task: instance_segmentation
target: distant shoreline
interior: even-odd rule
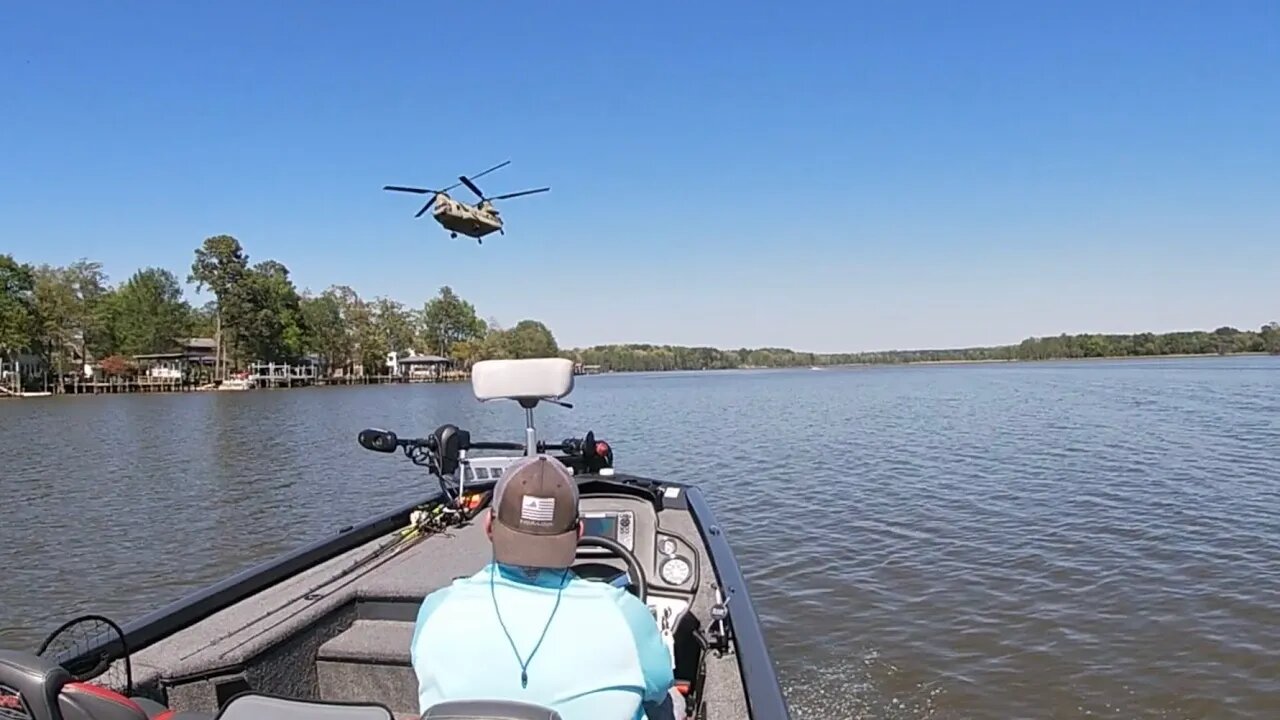
[[[1024,359],[1014,358],[1010,359],[936,360],[905,361],[897,363],[856,363],[840,365],[829,365],[816,367],[867,367],[901,365],[951,365],[1035,363],[1074,361],[1129,361],[1163,359],[1187,359],[1262,356],[1268,356],[1272,354],[1264,351],[1249,351],[1234,353],[1193,353],[1146,355],[1119,355],[1084,357],[1065,357]]]
[[[1033,364],[1059,362],[1129,361],[1279,356],[1272,353],[1257,351],[1234,353],[1190,353],[1159,355],[1135,355],[1068,358],[943,360],[923,360],[892,362],[841,363],[820,365],[752,366],[717,368],[689,368],[618,370],[603,370],[597,373],[582,373],[585,375],[662,374],[747,371],[791,371],[809,369],[813,370],[918,366],[1006,365],[1011,364]],[[15,400],[23,399],[21,395],[10,395],[0,391],[0,400],[8,399]],[[446,384],[465,381],[466,377],[455,377],[436,382]],[[325,383],[306,387],[350,386],[350,383]],[[49,393],[30,393],[27,397],[49,397]],[[79,394],[63,393],[51,397],[79,397]],[[185,392],[178,390],[160,390],[161,395]],[[133,394],[133,393],[90,393],[97,395]]]
[[[1275,354],[1262,351],[1249,351],[1236,353],[1193,353],[1150,355],[1127,355],[1022,359],[995,359],[907,360],[895,362],[874,362],[771,366],[750,366],[710,368],[630,369],[602,370],[597,373],[584,373],[589,375],[597,374],[691,373],[751,370],[819,370],[847,368],[873,368],[917,366],[979,365],[1031,364],[1057,362],[1133,361],[1175,359],[1190,359],[1273,356]]]
[[[844,353],[820,353],[773,347],[725,349],[640,343],[605,345],[565,350],[560,353],[586,368],[607,372],[815,367],[857,367],[873,365],[916,365],[981,364],[1007,362],[1196,357],[1270,353],[1280,355],[1280,323],[1269,323],[1256,330],[1244,330],[1223,326],[1212,331],[1198,330],[1163,333],[1107,334],[1086,334],[1031,337],[1017,344],[908,350],[887,350]]]

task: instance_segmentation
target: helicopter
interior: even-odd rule
[[[549,191],[549,187],[526,190],[487,198],[473,180],[511,164],[509,160],[471,176],[459,176],[459,182],[441,190],[391,185],[384,186],[383,190],[432,195],[427,202],[413,217],[420,217],[435,205],[433,216],[438,223],[450,232],[450,237],[455,238],[460,234],[475,238],[479,244],[483,244],[483,237],[496,231],[504,235],[502,218],[492,202],[531,194]],[[463,184],[480,199],[478,204],[470,204],[452,197],[447,193]]]

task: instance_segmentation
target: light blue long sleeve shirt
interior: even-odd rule
[[[459,579],[427,596],[419,612],[409,654],[419,685],[420,712],[441,701],[464,699],[500,699],[533,702],[555,710],[566,720],[643,720],[643,704],[661,703],[674,683],[671,657],[650,610],[627,590],[555,570],[533,572],[491,563],[473,576]],[[522,687],[522,660],[528,685]]]

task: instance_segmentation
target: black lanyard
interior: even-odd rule
[[[490,582],[491,598],[493,602],[495,613],[514,654],[521,667],[521,688],[527,688],[528,679],[527,670],[528,665],[532,660],[543,641],[558,608],[568,572],[567,568],[563,571],[557,592],[555,604],[538,640],[527,659],[522,659],[516,646],[502,618],[497,604],[494,578],[495,576],[497,562],[491,564]]]

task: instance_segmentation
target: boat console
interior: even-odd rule
[[[675,663],[676,632],[700,587],[700,569],[703,559],[697,548],[701,545],[695,528],[688,526],[687,514],[667,505],[681,499],[682,488],[673,486],[657,491],[635,494],[612,491],[605,482],[619,477],[608,467],[590,476],[585,476],[579,505],[585,538],[600,538],[617,543],[634,555],[644,576],[646,591],[642,599],[651,610]],[[635,584],[625,561],[607,548],[585,544],[580,546],[573,570],[578,576],[633,588]],[[499,456],[468,459],[463,474],[473,482],[496,481],[515,457]],[[678,518],[685,515],[683,524]]]
[[[643,599],[654,616],[675,663],[675,635],[677,626],[688,610],[698,589],[698,553],[676,528],[661,526],[657,513],[651,505],[629,498],[603,497],[584,497],[581,502],[585,536],[605,537],[616,541],[632,552],[640,563],[647,584],[647,593]],[[579,558],[573,569],[581,577],[597,577],[612,570],[616,582],[624,582],[629,578],[617,575],[618,565],[602,557],[589,546],[579,549]]]
[[[579,503],[585,537],[597,537],[616,542],[636,556],[643,570],[647,586],[646,602],[662,630],[674,658],[673,635],[677,624],[690,607],[692,598],[699,590],[701,560],[696,535],[689,537],[689,527],[676,527],[671,513],[664,527],[654,498],[612,492],[602,489],[598,492],[584,492]],[[579,576],[625,585],[631,582],[625,564],[607,549],[593,546],[580,547],[574,570]],[[506,466],[517,458],[508,456],[469,459],[463,474],[473,483],[500,478]],[[667,503],[681,498],[682,488],[666,487],[659,496]],[[616,477],[612,468],[604,468],[591,478],[594,482]]]
[[[523,443],[477,441],[465,429],[445,424],[425,438],[404,439],[387,430],[367,429],[358,434],[359,445],[380,453],[400,453],[438,478],[439,492],[249,570],[120,628],[113,623],[108,641],[55,654],[74,682],[87,682],[124,668],[108,685],[127,699],[110,699],[134,714],[123,720],[202,720],[267,707],[273,716],[400,718],[419,716],[417,686],[409,655],[418,613],[425,596],[483,568],[493,557],[481,518],[491,502],[494,485],[517,454],[550,454],[577,477],[584,532],[572,567],[578,576],[627,588],[649,607],[670,654],[676,683],[692,720],[785,720],[789,715],[740,571],[712,511],[696,487],[617,472],[611,446],[591,433],[553,443],[537,439],[532,410],[541,402],[560,403],[573,387],[572,363],[563,359],[483,361],[473,367],[472,385],[478,400],[513,399],[527,412]],[[422,718],[514,720],[558,717],[551,709],[480,699],[433,705]],[[4,668],[0,661],[0,720],[121,720],[114,715],[92,712],[86,717],[4,716]],[[16,704],[32,702],[24,692]]]

